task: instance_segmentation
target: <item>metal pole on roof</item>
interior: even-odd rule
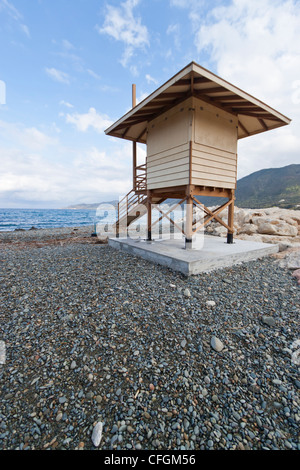
[[[136,188],[136,175],[137,157],[137,149],[136,142],[133,142],[133,189],[135,192]],[[132,84],[132,107],[133,109],[136,105],[136,84]]]

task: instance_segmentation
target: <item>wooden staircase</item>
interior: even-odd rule
[[[115,228],[117,235],[122,234],[126,234],[128,226],[134,221],[147,214],[147,198],[146,175],[146,164],[135,167],[136,169],[134,180],[134,184],[135,188],[130,191],[118,204],[118,218],[115,224]],[[159,204],[167,199],[160,196],[151,199],[151,204]]]
[[[138,193],[133,189],[118,203],[118,217],[117,221],[115,225],[116,233],[121,234],[127,231],[128,226],[134,221],[137,220],[147,214],[147,195],[144,193]],[[156,197],[158,198],[152,198],[151,203],[154,204],[159,204],[163,202],[166,198]]]

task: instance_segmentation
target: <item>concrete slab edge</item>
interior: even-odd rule
[[[173,270],[178,271],[187,276],[193,275],[197,275],[201,273],[208,272],[240,264],[262,258],[278,252],[279,250],[279,245],[272,245],[268,244],[266,247],[253,250],[245,253],[229,254],[222,257],[217,260],[210,259],[209,261],[205,262],[197,260],[188,262],[184,260],[177,259],[173,257],[134,246],[127,244],[121,240],[109,239],[108,244],[113,248],[142,258],[155,264],[161,265]]]

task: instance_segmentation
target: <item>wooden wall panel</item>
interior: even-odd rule
[[[148,190],[189,184],[189,144],[191,133],[191,114],[190,110],[191,102],[191,98],[180,104],[150,122],[148,126],[147,147],[147,188]]]
[[[194,99],[193,103],[194,107],[194,120],[192,144],[192,159],[191,184],[223,188],[235,189],[236,185],[237,167],[237,117],[230,114],[198,99]]]

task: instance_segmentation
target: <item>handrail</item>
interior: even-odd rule
[[[126,216],[128,217],[130,213],[134,208],[140,204],[145,202],[147,198],[146,194],[139,191],[144,191],[147,189],[146,178],[146,164],[143,164],[135,167],[141,174],[136,174],[134,180],[134,188],[125,196],[119,201],[118,206],[118,219],[116,225],[118,227],[120,223],[120,220]]]
[[[130,213],[134,208],[135,207],[144,202],[147,198],[148,197],[144,194],[136,194],[132,189],[118,204],[118,218],[117,225],[123,217],[126,216],[128,217]]]

